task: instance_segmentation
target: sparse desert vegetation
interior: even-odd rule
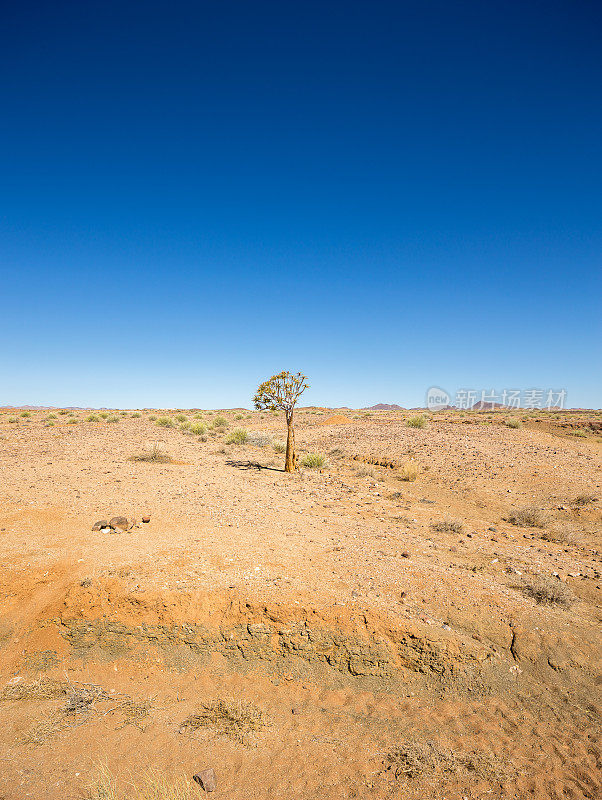
[[[572,506],[579,508],[585,507],[597,502],[598,496],[592,493],[585,492],[578,495],[572,502]]]
[[[463,532],[464,528],[462,521],[458,520],[449,519],[431,523],[430,528],[433,532],[440,533],[453,533],[458,534]]]
[[[404,463],[401,468],[399,478],[404,481],[412,482],[416,480],[419,474],[420,470],[418,464],[414,462],[410,461]]]
[[[594,787],[598,768],[583,759],[594,715],[582,713],[595,691],[590,667],[600,659],[595,619],[600,607],[601,453],[593,435],[578,446],[571,434],[574,415],[540,418],[533,414],[508,437],[503,414],[439,412],[430,418],[427,436],[417,436],[404,411],[358,413],[296,408],[297,463],[292,473],[284,472],[286,418],[264,411],[234,411],[33,411],[10,409],[1,417],[3,446],[0,450],[0,582],[7,610],[0,612],[0,698],[5,725],[0,732],[0,748],[15,755],[3,767],[17,785],[26,767],[29,794],[61,800],[60,777],[73,795],[101,800],[179,800],[200,795],[192,773],[215,766],[218,784],[236,800],[277,795],[296,769],[313,796],[322,793],[335,764],[323,730],[338,744],[336,768],[351,788],[371,783],[374,799],[401,792],[416,800],[496,787],[540,800],[551,763],[564,781],[583,773]],[[107,758],[104,779],[88,776],[90,762]],[[544,760],[532,748],[533,719],[540,728]],[[140,769],[131,774],[131,741],[141,753]],[[271,771],[241,767],[268,762]],[[494,755],[503,738],[504,757]]]
[[[251,744],[253,740],[252,736],[262,731],[269,723],[267,716],[251,702],[219,698],[219,699],[205,703],[197,712],[189,716],[181,723],[180,730],[184,732],[190,732],[202,729],[208,729],[218,735],[227,737],[246,745]]]
[[[430,783],[434,776],[445,777],[457,776],[463,773],[477,779],[499,782],[511,776],[513,770],[503,759],[492,752],[487,753],[479,750],[467,751],[461,749],[453,750],[429,740],[423,741],[413,737],[386,755],[386,770],[393,772],[395,779],[414,780],[428,778]]]
[[[517,587],[526,595],[532,598],[539,604],[558,605],[566,607],[570,606],[574,599],[573,595],[570,591],[560,580],[540,575],[534,576],[525,576]]]
[[[166,463],[172,463],[173,460],[169,454],[165,452],[161,446],[157,444],[153,444],[148,448],[130,457],[130,460],[137,462]]]
[[[225,440],[226,444],[235,444],[239,445],[247,443],[249,439],[249,434],[247,430],[243,428],[237,428],[227,435]]]
[[[507,521],[514,525],[525,527],[540,528],[545,527],[547,520],[547,515],[542,510],[535,507],[525,507],[516,510],[509,514]]]
[[[324,456],[320,454],[316,453],[308,453],[302,458],[301,465],[309,469],[316,469],[324,467],[326,464],[326,460]]]

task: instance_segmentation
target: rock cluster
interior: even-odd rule
[[[137,527],[137,523],[135,519],[122,516],[115,516],[108,521],[104,520],[98,521],[92,526],[92,532],[111,533],[126,532],[131,530],[135,527]]]

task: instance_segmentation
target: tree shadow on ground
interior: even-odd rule
[[[280,472],[284,472],[284,468],[277,468],[263,465],[258,462],[247,460],[228,460],[225,464],[243,470],[266,470]]]

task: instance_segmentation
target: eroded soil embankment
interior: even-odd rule
[[[495,673],[506,674],[513,659],[510,654],[501,656],[494,647],[463,634],[405,618],[393,618],[351,606],[326,605],[319,609],[302,605],[300,601],[267,604],[231,593],[130,591],[119,580],[111,579],[69,587],[62,597],[56,598],[22,634],[20,652],[58,652],[62,658],[105,661],[125,659],[136,661],[151,658],[181,670],[190,667],[195,660],[224,655],[231,667],[256,665],[271,671],[326,668],[346,676],[370,678],[391,684],[419,677],[464,687],[484,686]]]
[[[64,773],[60,754],[67,747],[75,767],[68,784],[76,791],[81,785],[81,771],[103,757],[117,770],[122,758],[167,769],[197,768],[199,747],[210,756],[234,798],[242,800],[252,783],[256,797],[273,796],[285,786],[289,796],[312,797],[332,772],[335,753],[340,774],[324,796],[335,799],[340,783],[353,788],[356,798],[393,797],[401,790],[411,799],[425,796],[423,780],[441,781],[449,798],[491,796],[506,800],[518,790],[536,798],[558,797],[564,782],[546,768],[552,760],[563,774],[578,775],[581,787],[574,797],[595,797],[598,750],[593,744],[599,727],[593,705],[587,728],[576,717],[577,705],[569,696],[584,674],[566,640],[553,643],[518,625],[509,631],[508,647],[498,647],[480,636],[358,607],[290,599],[268,603],[230,591],[216,592],[157,590],[107,576],[97,579],[62,581],[32,591],[34,613],[26,614],[24,598],[13,597],[9,614],[3,620],[5,635],[0,651],[4,679],[11,675],[3,702],[12,723],[4,738],[18,765],[42,758],[54,787]],[[182,724],[208,702],[219,703],[249,701],[271,722],[248,744],[230,741],[211,728],[184,736]],[[434,754],[454,764],[454,774],[431,774],[428,757],[420,778],[406,779],[407,759]],[[20,798],[17,770],[9,776],[10,800]],[[546,746],[523,745],[530,735]],[[290,774],[298,775],[294,785],[285,784]],[[38,792],[45,781],[32,779]]]
[[[230,659],[276,665],[299,659],[311,665],[325,665],[353,676],[372,676],[385,679],[401,679],[408,672],[460,681],[478,677],[482,666],[495,657],[491,648],[468,637],[405,619],[396,620],[356,609],[332,606],[319,610],[298,605],[277,604],[272,606],[224,594],[127,594],[118,583],[76,588],[69,592],[56,619],[59,631],[76,657],[116,658],[139,652],[141,648],[167,652],[182,648],[199,657],[219,653]]]

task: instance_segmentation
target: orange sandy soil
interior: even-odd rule
[[[187,775],[213,766],[219,786],[213,796],[237,800],[252,798],[448,798],[601,798],[601,622],[602,438],[591,429],[599,414],[528,415],[521,430],[503,426],[504,414],[436,414],[424,430],[406,426],[407,413],[298,412],[297,440],[300,451],[324,453],[329,465],[290,476],[280,470],[284,458],[268,446],[226,444],[223,430],[201,437],[157,426],[147,416],[92,423],[79,411],[74,425],[61,414],[47,427],[45,411],[9,423],[10,413],[0,414],[0,794],[2,800],[82,798],[98,763],[107,763],[127,795],[128,781],[152,767],[168,775]],[[241,737],[225,735],[217,727],[181,728],[187,717],[216,699],[251,702],[268,724]],[[282,418],[254,412],[237,421],[228,411],[229,430],[239,426],[283,438]],[[92,523],[118,515],[145,516],[152,520],[120,535],[91,532]],[[541,575],[564,591],[568,604],[537,603],[524,588]],[[520,527],[505,521],[512,511],[533,505],[545,513],[544,528]],[[134,462],[128,459],[157,441],[177,464]],[[100,687],[93,701],[69,711],[69,693],[85,684]],[[416,482],[399,480],[407,460],[420,466]],[[432,523],[461,520],[462,531],[436,532]],[[64,686],[45,700],[35,687]],[[353,458],[394,462],[394,467],[371,466]],[[578,439],[563,421],[588,432]],[[591,495],[583,506],[573,502],[581,494]],[[438,757],[427,759],[431,742]]]

